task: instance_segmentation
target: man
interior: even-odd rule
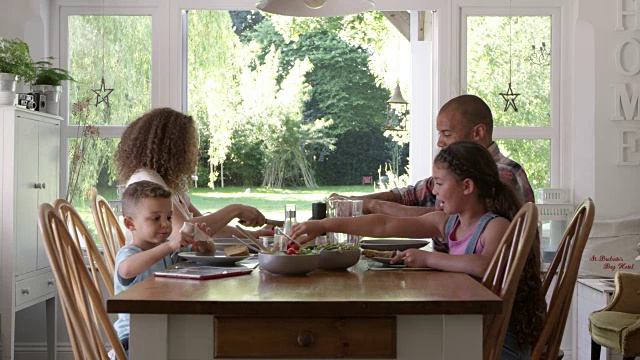
[[[443,148],[454,142],[462,140],[475,140],[488,148],[498,166],[501,180],[512,185],[521,196],[525,202],[534,202],[534,196],[525,171],[518,163],[502,155],[496,143],[492,140],[493,120],[491,111],[487,104],[480,98],[474,95],[461,95],[450,100],[441,108],[437,117],[438,147]],[[418,216],[433,211],[436,207],[436,199],[432,192],[434,185],[433,177],[419,180],[415,185],[402,188],[395,188],[390,191],[375,193],[357,197],[363,199],[363,214],[376,213],[398,216]],[[438,250],[443,250],[437,242],[433,246]]]

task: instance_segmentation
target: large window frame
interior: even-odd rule
[[[60,63],[64,68],[68,68],[70,63],[69,44],[69,17],[80,15],[109,16],[150,16],[152,24],[151,65],[151,100],[152,108],[159,107],[160,83],[158,75],[160,73],[158,61],[161,55],[157,50],[160,43],[160,35],[158,29],[158,19],[160,15],[159,6],[112,6],[64,6],[60,7],[59,24],[59,45]],[[69,84],[63,84],[63,89],[60,101],[60,116],[65,120],[61,122],[60,177],[60,195],[66,195],[69,172],[69,157],[70,141],[82,134],[82,125],[70,124]],[[127,126],[123,125],[95,125],[99,131],[99,138],[120,138]]]
[[[460,30],[460,80],[462,92],[466,92],[467,86],[467,18],[471,16],[551,16],[551,22],[551,104],[551,112],[550,127],[494,127],[493,139],[521,139],[526,140],[549,139],[551,148],[551,167],[550,172],[551,176],[550,183],[552,188],[562,187],[563,183],[561,170],[563,154],[566,143],[561,142],[563,130],[563,125],[560,120],[561,116],[561,78],[560,73],[562,61],[561,56],[561,46],[562,42],[561,31],[561,12],[559,7],[518,7],[514,8],[504,7],[466,7],[461,9]]]

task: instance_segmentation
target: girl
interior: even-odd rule
[[[458,141],[440,151],[433,163],[434,194],[442,203],[443,211],[436,211],[417,217],[395,217],[378,214],[347,218],[334,218],[305,222],[293,226],[292,237],[296,238],[306,234],[306,239],[311,239],[325,232],[337,232],[376,237],[388,237],[393,236],[414,238],[439,237],[447,239],[450,253],[442,253],[411,249],[398,253],[390,262],[394,263],[403,260],[409,267],[428,267],[445,271],[464,272],[476,278],[482,278],[511,220],[522,205],[512,188],[500,181],[496,164],[485,147],[474,141]],[[546,305],[541,289],[539,241],[535,241],[520,281],[502,354],[502,359],[527,359],[542,327],[546,311]]]
[[[226,225],[235,218],[240,219],[243,224],[249,226],[262,226],[265,222],[265,216],[255,208],[238,204],[229,205],[213,213],[203,215],[193,206],[187,193],[188,182],[197,166],[197,161],[200,154],[198,132],[193,118],[170,108],[159,108],[146,113],[131,123],[125,131],[117,148],[115,159],[121,182],[128,185],[143,180],[151,181],[164,186],[172,191],[173,214],[171,239],[181,237],[180,230],[184,222],[204,223],[216,237],[244,236],[235,229]],[[254,232],[254,236],[272,235],[274,231],[265,229]],[[127,231],[127,239],[129,244],[131,234]]]

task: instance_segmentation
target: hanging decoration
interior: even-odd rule
[[[105,40],[104,31],[105,27],[104,25],[105,9],[104,0],[102,2],[101,34],[102,46],[102,73],[100,87],[91,89],[96,95],[95,107],[97,107],[100,103],[104,102],[109,109],[110,107],[110,103],[109,98],[110,94],[114,91],[114,88],[107,88],[105,82],[104,76],[105,72]]]
[[[550,65],[550,56],[551,56],[550,52],[546,47],[546,43],[542,42],[540,47],[536,49],[536,45],[531,46],[532,51],[528,59],[533,63],[541,66]]]
[[[106,88],[104,77],[103,76],[101,80],[101,84],[100,88],[94,89],[91,90],[96,94],[96,101],[95,106],[96,106],[101,103],[104,102],[106,103],[107,107],[110,107],[109,96],[114,90],[113,88]]]
[[[516,98],[522,94],[518,93],[514,93],[512,86],[512,25],[511,4],[511,0],[509,2],[509,77],[508,88],[505,93],[499,93],[505,101],[505,106],[503,110],[505,113],[510,107],[516,112],[518,111],[517,106],[515,103]]]

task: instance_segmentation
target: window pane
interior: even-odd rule
[[[151,108],[151,16],[109,16],[78,15],[69,17],[69,52],[70,60],[69,71],[77,81],[70,85],[70,104],[87,99],[94,105],[96,101],[96,95],[92,90],[100,87],[102,77],[104,77],[106,88],[114,88],[108,98],[111,105],[109,112],[101,111],[92,112],[87,120],[70,113],[70,124],[81,124],[86,123],[105,125],[120,125],[128,123]],[[100,104],[99,109],[105,109],[106,105]]]
[[[73,194],[71,201],[81,216],[96,241],[98,240],[90,207],[91,187],[96,187],[99,194],[108,200],[117,200],[118,196],[116,190],[118,183],[116,176],[116,169],[114,161],[114,154],[120,139],[116,138],[105,138],[101,139],[84,137],[80,138],[70,139],[69,167],[70,171],[68,192]]]
[[[551,171],[550,173],[551,163],[551,143],[549,139],[535,139],[531,140],[517,139],[495,139],[503,155],[519,163],[525,170],[534,193],[537,197],[536,189],[550,187]]]
[[[510,31],[509,16],[468,16],[467,21],[467,93],[478,95],[488,103],[493,113],[495,126],[514,126],[549,127],[551,123],[551,73],[550,58],[547,62],[533,55],[532,45],[539,54],[543,43],[546,51],[551,50],[551,16],[512,16]],[[520,94],[515,101],[518,111],[504,111],[506,102],[500,94],[507,91],[510,75],[510,58],[511,60],[511,81],[513,92]],[[509,37],[511,32],[511,46]]]

